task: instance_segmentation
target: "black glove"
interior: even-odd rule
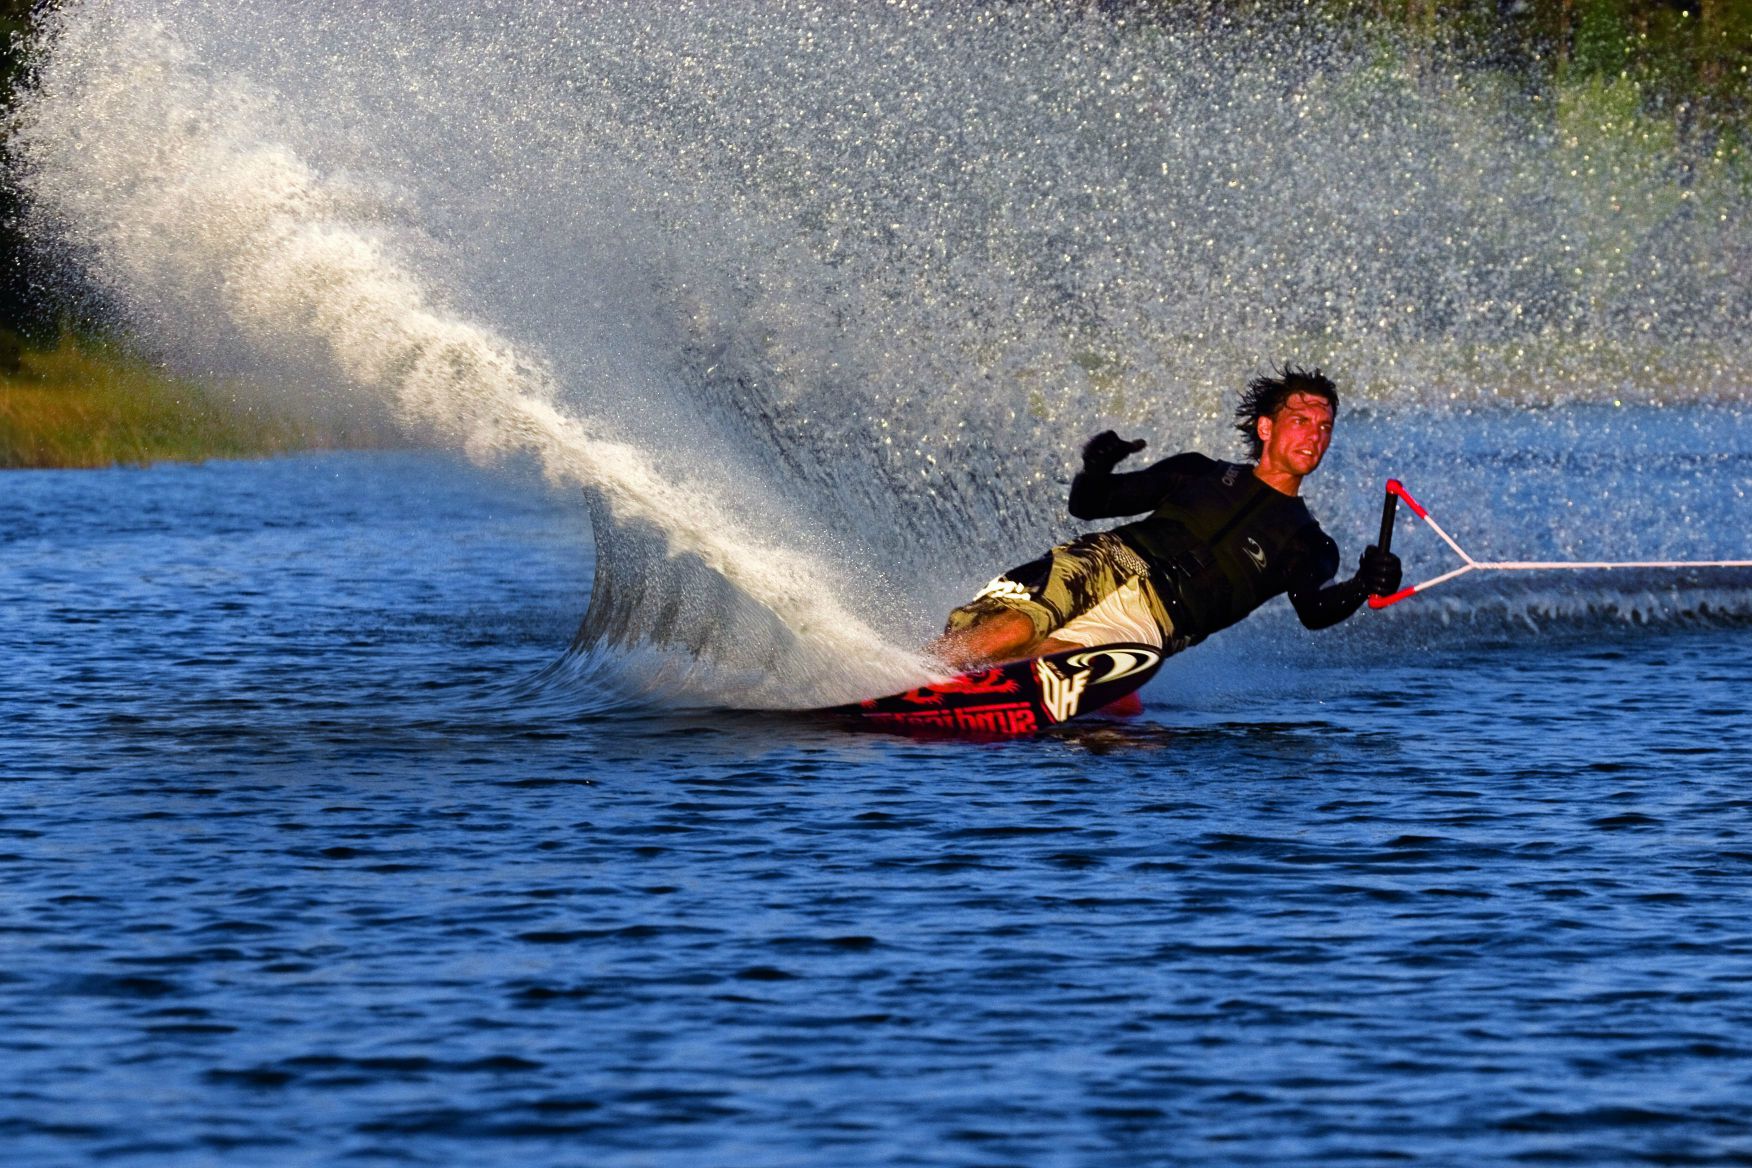
[[[1383,551],[1375,545],[1369,545],[1362,556],[1356,578],[1365,585],[1369,596],[1390,596],[1400,589],[1402,578],[1401,563],[1396,554]]]
[[[1083,462],[1086,470],[1104,473],[1112,470],[1114,466],[1131,454],[1143,450],[1147,442],[1142,439],[1128,441],[1120,438],[1113,430],[1107,430],[1096,435],[1088,441],[1083,450]]]

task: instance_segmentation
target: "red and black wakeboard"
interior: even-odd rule
[[[1136,643],[1117,643],[1085,648],[1081,647],[967,672],[938,683],[827,710],[886,730],[986,737],[1009,737],[1033,733],[1082,714],[1096,711],[1142,687],[1157,672],[1166,656],[1160,648]]]

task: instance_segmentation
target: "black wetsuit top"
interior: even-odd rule
[[[1114,529],[1151,567],[1154,583],[1175,623],[1175,635],[1195,642],[1236,622],[1273,597],[1286,592],[1305,627],[1326,628],[1352,615],[1366,598],[1366,587],[1356,580],[1323,588],[1340,566],[1338,547],[1323,531],[1300,498],[1282,494],[1255,476],[1247,465],[1220,462],[1191,451],[1170,457],[1142,470],[1117,474],[1084,469],[1073,481],[1068,508],[1079,519],[1113,518],[1152,511],[1147,517]]]

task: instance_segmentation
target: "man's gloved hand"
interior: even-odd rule
[[[1107,430],[1096,435],[1088,441],[1083,450],[1084,469],[1099,472],[1107,472],[1128,456],[1145,448],[1145,439],[1129,440],[1121,439],[1113,430]]]
[[[1401,564],[1398,556],[1390,552],[1384,552],[1377,546],[1369,545],[1361,557],[1357,578],[1365,584],[1369,596],[1390,596],[1400,589],[1402,578]]]

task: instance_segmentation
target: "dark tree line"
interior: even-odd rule
[[[0,367],[16,365],[17,340],[5,333],[19,332],[29,337],[42,337],[57,326],[57,313],[48,290],[47,263],[29,244],[23,233],[18,195],[11,181],[0,181],[0,331]],[[9,128],[12,93],[23,66],[22,38],[28,30],[33,3],[29,0],[0,0],[0,97],[8,112],[6,124]]]
[[[1752,0],[1332,0],[1333,5],[1404,26],[1416,39],[1453,44],[1464,57],[1482,64],[1511,68],[1553,82],[1590,76],[1627,77],[1640,85],[1651,108],[1667,111],[1716,130],[1746,120],[1752,83]]]
[[[1231,20],[1320,17],[1361,23],[1394,35],[1409,53],[1465,66],[1503,69],[1523,75],[1531,84],[1555,84],[1584,77],[1628,77],[1640,86],[1652,108],[1668,110],[1714,129],[1744,125],[1752,109],[1752,0],[1090,0],[1095,8],[1167,19]]]

